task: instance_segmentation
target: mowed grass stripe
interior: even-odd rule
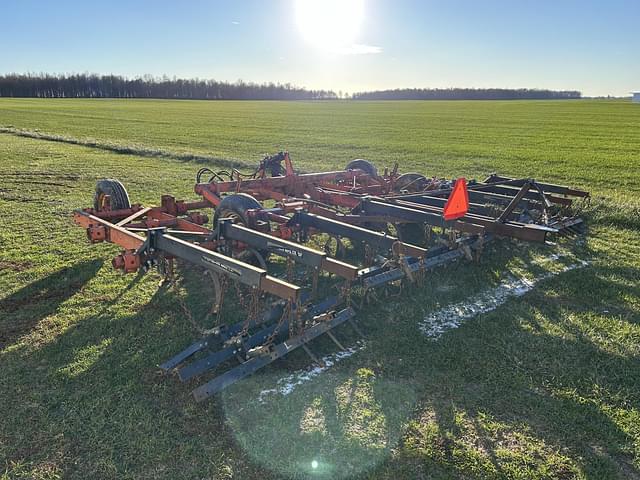
[[[589,187],[596,194],[611,195],[611,186],[624,185],[628,199],[636,197],[640,189],[640,130],[632,127],[640,123],[640,109],[631,103],[615,101],[435,102],[221,102],[141,100],[52,100],[45,106],[32,99],[0,99],[0,126],[40,130],[47,133],[120,144],[235,160],[257,162],[262,154],[288,149],[297,165],[304,170],[342,168],[351,158],[366,157],[381,166],[391,166],[397,160],[405,171],[416,170],[429,175],[464,175],[481,177],[495,170],[508,174],[534,177],[542,175],[549,181],[572,183],[577,187]]]
[[[119,154],[134,155],[146,157],[157,157],[183,161],[190,161],[202,163],[213,164],[219,167],[246,167],[253,166],[245,163],[195,154],[179,153],[133,145],[126,145],[111,143],[106,143],[90,139],[78,139],[73,137],[43,133],[43,132],[3,127],[0,127],[0,133],[39,140],[49,141],[100,149]]]

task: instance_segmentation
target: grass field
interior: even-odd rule
[[[564,479],[640,478],[640,188],[640,108],[629,103],[600,101],[307,103],[0,99],[0,478],[370,478],[417,479],[478,478]],[[586,213],[590,230],[586,241],[554,247],[530,247],[504,241],[491,246],[479,264],[462,262],[435,273],[425,287],[365,308],[357,316],[367,331],[366,347],[285,396],[272,394],[259,401],[260,392],[273,387],[280,378],[308,364],[300,352],[207,403],[195,405],[189,393],[193,387],[158,373],[157,365],[195,339],[194,329],[183,317],[174,291],[159,287],[159,276],[123,276],[111,270],[110,259],[119,250],[111,245],[87,245],[85,233],[71,222],[72,209],[89,205],[96,178],[121,178],[135,202],[157,203],[162,192],[191,199],[195,171],[204,164],[257,163],[261,154],[287,148],[299,169],[342,168],[351,158],[368,157],[380,167],[398,161],[403,171],[415,170],[430,175],[481,177],[493,171],[569,184],[591,190],[596,196]],[[543,259],[560,250],[565,262],[586,261],[589,265],[542,280],[534,289],[431,340],[418,332],[424,316],[499,284],[508,272],[531,277],[556,268]],[[323,354],[333,349],[322,341],[315,348]]]

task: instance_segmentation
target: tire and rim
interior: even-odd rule
[[[378,173],[377,169],[373,163],[365,159],[354,159],[349,162],[346,167],[345,170],[359,169],[372,177],[377,177]],[[375,231],[386,231],[387,226],[383,223],[375,223],[371,222],[361,225],[363,227]],[[354,248],[359,254],[363,254],[365,250],[365,245],[361,242],[353,242],[352,244]],[[357,206],[351,213],[359,213],[360,211]]]
[[[394,192],[399,193],[402,191],[406,191],[412,193],[423,191],[427,186],[429,182],[425,176],[415,172],[411,172],[400,175],[396,180],[394,186]]]
[[[345,170],[349,170],[358,169],[370,175],[370,176],[377,177],[378,175],[377,169],[374,164],[367,160],[363,159],[354,159],[347,164]]]
[[[257,209],[261,209],[262,205],[252,196],[244,193],[237,193],[223,197],[221,202],[215,210],[213,220],[215,228],[220,218],[232,218],[234,223],[239,223],[245,226],[249,224],[248,210]]]
[[[357,226],[376,232],[386,234],[388,233],[388,227],[387,223],[381,222],[364,222],[366,223],[358,224]],[[364,256],[367,251],[367,248],[371,248],[374,253],[378,253],[378,248],[371,245],[367,245],[361,241],[351,240],[350,243],[357,256]],[[355,215],[359,215],[363,213],[361,207],[357,206],[351,210],[351,214]],[[343,249],[343,251],[347,251]]]
[[[402,224],[400,223],[395,225],[398,237],[402,242],[419,246],[423,246],[426,242],[424,228],[423,224],[409,223]],[[425,176],[415,172],[409,172],[398,177],[394,185],[394,192],[397,193],[404,191],[411,193],[422,191],[428,185],[428,181]]]
[[[395,225],[398,238],[401,242],[419,246],[425,246],[426,242],[426,238],[423,224],[413,223],[399,223]]]
[[[114,179],[102,179],[97,182],[94,198],[94,209],[100,211],[104,209],[105,205],[106,196],[110,196],[110,206],[111,210],[118,210],[131,208],[130,200],[127,192],[122,183]]]
[[[254,209],[261,209],[262,205],[252,196],[244,193],[237,193],[223,197],[221,202],[215,210],[213,218],[213,228],[216,229],[220,219],[225,218],[231,218],[233,223],[249,226],[249,217],[247,211]],[[266,266],[266,260],[269,255],[268,251],[261,250],[257,251],[250,248],[234,251],[234,257],[240,260],[246,261],[248,263],[252,263],[263,268]]]

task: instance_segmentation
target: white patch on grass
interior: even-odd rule
[[[419,325],[420,331],[426,336],[434,339],[438,338],[447,331],[458,327],[464,322],[477,316],[494,310],[511,298],[521,296],[533,289],[537,283],[556,275],[588,265],[585,260],[578,260],[577,262],[564,267],[559,271],[547,272],[531,279],[521,278],[512,273],[508,275],[502,283],[493,289],[487,290],[469,298],[465,301],[454,304],[427,315]],[[566,256],[566,254],[554,254],[534,263],[545,263]]]
[[[565,266],[560,271],[547,272],[532,279],[521,278],[512,273],[498,286],[472,297],[466,301],[455,304],[428,315],[419,325],[420,331],[430,338],[437,338],[447,331],[460,326],[463,322],[480,314],[490,312],[506,302],[509,298],[523,295],[534,288],[538,282],[567,271],[587,266],[588,262],[579,259],[576,263]],[[263,390],[259,393],[258,401],[262,403],[270,396],[275,395],[287,396],[299,386],[317,377],[340,361],[351,356],[365,348],[366,344],[358,341],[355,346],[326,356],[321,359],[323,365],[316,365],[310,368],[298,370],[278,380],[275,388]],[[544,258],[535,260],[531,263],[539,265],[557,260],[569,255],[565,253],[556,253]]]
[[[264,402],[265,397],[276,394],[285,396],[290,394],[299,386],[313,379],[340,361],[353,355],[364,348],[366,344],[360,340],[353,346],[344,350],[327,355],[321,358],[322,365],[315,365],[310,368],[298,370],[278,380],[275,388],[261,391],[258,398],[258,402]]]

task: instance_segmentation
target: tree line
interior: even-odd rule
[[[235,82],[227,82],[208,79],[186,79],[146,76],[134,78],[127,78],[122,76],[89,74],[52,75],[44,74],[12,74],[0,75],[0,97],[73,98],[150,98],[173,99],[236,100],[322,100],[344,98],[355,100],[501,100],[524,99],[570,99],[581,98],[581,91],[557,91],[537,89],[482,89],[460,88],[438,89],[402,89],[361,92],[350,95],[337,94],[330,90],[312,90],[286,84],[264,83],[260,84],[239,80]]]
[[[338,98],[334,92],[325,90],[310,90],[286,84],[265,83],[261,84],[241,81],[227,82],[205,79],[181,79],[164,77],[160,78],[147,76],[130,79],[123,76],[87,74],[59,75],[42,74],[10,74],[0,76],[0,97],[72,98],[150,98],[175,99],[236,100],[317,100]]]
[[[521,89],[477,88],[419,89],[397,89],[355,93],[351,96],[355,100],[505,100],[528,99],[576,99],[581,98],[581,91],[558,91],[542,89]]]

